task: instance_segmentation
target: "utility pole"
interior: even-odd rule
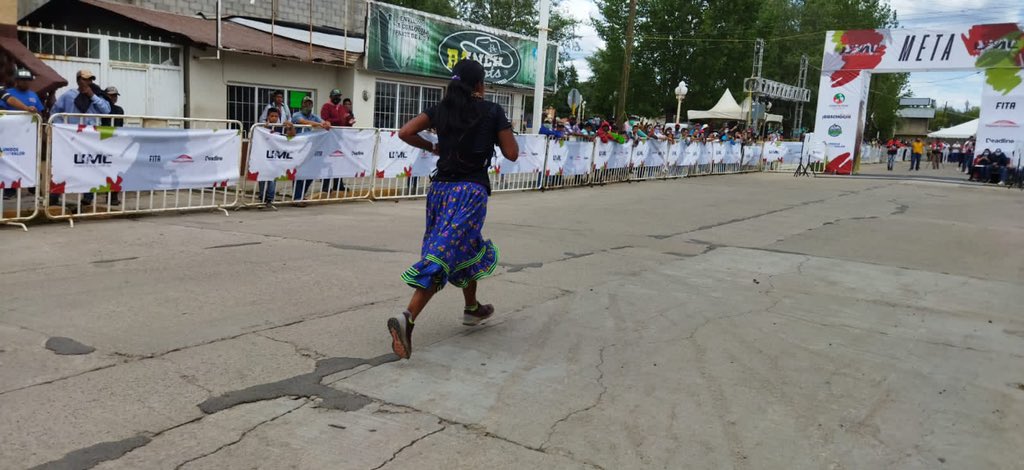
[[[540,0],[539,8],[538,45],[537,57],[538,63],[536,68],[537,74],[535,78],[534,91],[532,132],[537,133],[541,127],[543,107],[544,91],[544,85],[546,73],[546,60],[549,14],[550,9],[549,4],[550,0]]]
[[[619,126],[625,124],[626,108],[626,102],[631,61],[634,39],[635,20],[637,5],[637,0],[630,0],[630,6],[625,39],[624,50],[623,69],[621,78],[622,80],[620,87],[618,100],[616,121]]]

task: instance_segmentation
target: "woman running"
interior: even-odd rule
[[[439,155],[436,173],[432,178],[426,205],[426,228],[421,253],[422,258],[402,275],[403,282],[416,289],[406,310],[388,319],[387,325],[392,338],[392,351],[401,358],[409,359],[412,349],[411,335],[417,318],[434,294],[450,283],[462,289],[465,300],[463,324],[472,327],[494,314],[493,306],[480,304],[476,296],[477,280],[492,274],[498,263],[498,249],[490,240],[484,240],[481,233],[485,218],[490,188],[488,169],[497,144],[505,158],[514,161],[518,158],[518,147],[503,109],[497,104],[484,100],[484,69],[477,61],[463,60],[455,65],[445,96],[438,105],[427,110],[406,123],[399,131],[399,137],[410,145]],[[434,144],[419,136],[419,132],[432,128],[437,131],[438,143]]]

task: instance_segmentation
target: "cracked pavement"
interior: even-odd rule
[[[1024,317],[1024,235],[1024,196],[1015,191],[924,181],[792,177],[785,174],[749,174],[494,196],[485,231],[502,248],[503,261],[495,277],[481,283],[481,298],[499,308],[495,318],[476,328],[461,327],[461,295],[443,290],[417,324],[412,361],[394,360],[383,320],[403,307],[410,291],[397,279],[419,252],[424,201],[362,203],[215,214],[199,214],[33,226],[30,233],[2,229],[4,307],[0,325],[0,469],[217,469],[696,468],[783,469],[854,468],[1015,468],[1024,457]]]

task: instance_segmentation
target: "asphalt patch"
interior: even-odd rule
[[[67,453],[63,458],[35,466],[30,470],[80,470],[92,468],[105,461],[118,459],[127,453],[135,449],[146,445],[151,442],[151,438],[143,435],[139,435],[125,440],[105,442]]]
[[[95,348],[81,343],[73,339],[65,337],[50,337],[45,344],[45,348],[52,351],[56,354],[61,355],[82,355],[89,354],[95,351]]]
[[[282,397],[318,397],[323,401],[317,406],[342,411],[355,411],[373,402],[370,398],[353,393],[346,392],[321,384],[323,377],[364,365],[375,366],[399,360],[395,354],[386,354],[369,359],[342,357],[330,358],[317,361],[316,366],[313,372],[270,383],[258,385],[220,395],[207,400],[197,405],[204,414],[212,414],[242,404],[276,399]]]

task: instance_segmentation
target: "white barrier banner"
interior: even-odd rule
[[[621,143],[612,143],[612,151],[610,155],[607,167],[610,169],[625,168],[629,167],[630,165],[633,148],[631,143],[619,144]]]
[[[643,166],[645,160],[646,160],[648,151],[647,142],[644,141],[635,140],[629,143],[633,146],[633,152],[632,152],[630,165],[635,167]]]
[[[240,160],[241,135],[238,130],[117,128],[113,127],[53,124],[52,173],[51,193],[100,193],[145,190],[170,190],[209,187],[224,187],[237,183]]]
[[[420,176],[429,176],[436,168],[438,156],[430,152],[410,146],[400,139],[397,131],[381,131],[377,154],[376,177],[381,178]],[[428,141],[436,143],[436,135],[424,132],[419,134]]]
[[[312,152],[298,168],[296,178],[301,179],[321,179],[351,177],[365,177],[368,171],[372,171],[373,159],[376,141],[376,129],[335,128],[327,132],[320,131],[312,132],[313,136],[321,135],[312,139]],[[312,134],[308,132],[300,135]]]
[[[726,142],[722,144],[724,150],[724,154],[722,162],[729,164],[735,164],[740,163],[741,159],[741,145],[739,145],[734,142]]]
[[[761,161],[763,148],[764,148],[762,144],[752,144],[743,147],[743,157],[742,164],[746,166],[759,165]]]
[[[38,137],[38,128],[37,124],[38,116],[25,114],[0,114],[0,189],[8,189],[29,188],[37,186],[37,176],[39,172],[37,167]]]
[[[565,141],[566,157],[563,167],[563,171],[565,175],[580,175],[587,174],[591,171],[592,165],[592,155],[594,150],[593,143],[588,141]]]
[[[685,144],[681,142],[677,142],[670,145],[668,151],[667,163],[671,166],[677,166],[682,165],[682,161],[684,153],[685,148]]]
[[[646,142],[646,154],[641,164],[648,167],[657,167],[664,166],[667,155],[667,142],[658,140],[651,139]]]
[[[568,149],[565,144],[567,143],[562,140],[549,140],[547,144],[548,146],[548,153],[545,171],[546,175],[559,175],[563,174],[564,167],[568,154]]]
[[[545,136],[541,135],[517,135],[515,138],[519,148],[519,154],[518,158],[515,162],[508,160],[503,157],[499,148],[495,147],[495,155],[499,157],[494,160],[495,164],[492,168],[492,172],[498,174],[531,173],[539,172],[543,169],[547,142]]]
[[[682,164],[685,166],[695,165],[699,163],[705,146],[699,142],[689,142],[684,149]]]
[[[602,142],[599,140],[595,140],[595,149],[593,163],[593,167],[596,169],[606,169],[614,151],[614,147],[616,144],[609,140],[608,142]]]
[[[709,147],[711,159],[711,163],[724,163],[725,157],[725,144],[719,141],[709,143]]]
[[[325,147],[324,142],[328,137],[326,132],[308,132],[300,133],[290,138],[283,134],[283,128],[278,126],[271,129],[259,127],[255,128],[251,137],[247,179],[253,181],[294,180],[299,167],[307,161],[317,149]]]

